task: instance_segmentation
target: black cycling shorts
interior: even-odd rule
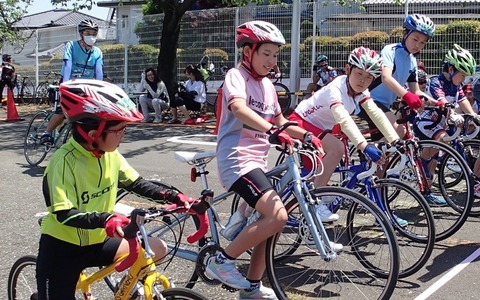
[[[262,170],[257,168],[253,170],[241,177],[231,186],[230,191],[234,191],[242,198],[253,208],[255,208],[256,204],[261,197],[267,192],[273,188],[271,183],[265,174]]]
[[[37,260],[37,278],[38,300],[75,300],[75,294],[76,284],[80,274],[86,267],[96,267],[105,266],[111,264],[114,259],[119,246],[122,240],[115,238],[107,238],[104,243],[86,246],[80,246],[68,243],[45,234],[42,234],[40,239],[39,252]]]

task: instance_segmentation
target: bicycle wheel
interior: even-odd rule
[[[462,157],[449,146],[443,143],[432,140],[422,140],[417,142],[418,146],[413,156],[409,155],[406,166],[397,174],[392,175],[398,178],[412,187],[416,190],[421,192],[424,197],[428,191],[428,188],[421,189],[418,183],[421,177],[417,164],[421,164],[420,159],[420,154],[424,151],[426,152],[435,148],[439,155],[438,159],[433,161],[436,165],[435,172],[430,189],[431,194],[445,199],[447,205],[442,206],[428,203],[435,220],[435,229],[436,241],[440,241],[449,237],[458,231],[465,222],[470,213],[473,202],[473,184],[471,172]],[[397,153],[389,161],[385,169],[393,168],[400,161],[400,157]],[[451,165],[456,167],[452,170]]]
[[[480,140],[474,140],[463,141],[463,147],[458,147],[461,149],[458,149],[459,153],[463,158],[466,162],[470,169],[474,172],[480,166],[476,166],[477,161],[480,157]],[[474,195],[474,199],[471,210],[469,216],[480,216],[480,198]],[[450,171],[454,172],[459,171],[458,167],[454,162],[450,161],[442,161],[438,170],[446,168]],[[477,173],[475,176],[472,176],[473,184],[475,186],[480,183],[480,178]],[[462,176],[458,176],[456,181],[461,180]],[[455,184],[454,180],[451,184]]]
[[[22,300],[37,299],[35,296],[37,292],[36,271],[36,256],[28,255],[19,258],[14,264],[11,269],[9,274],[7,286],[8,300]]]
[[[149,235],[161,239],[167,243],[169,250],[167,257],[162,260],[163,261],[156,266],[162,269],[161,273],[166,275],[172,283],[177,286],[191,288],[195,285],[199,277],[199,273],[203,274],[202,266],[198,266],[198,273],[196,262],[200,247],[206,244],[205,237],[195,244],[190,244],[186,241],[186,237],[191,233],[197,230],[199,222],[197,217],[189,214],[177,214],[177,219],[173,216],[165,216],[162,220],[156,219],[146,225]],[[137,195],[128,193],[126,190],[119,190],[116,201],[132,206],[136,208],[143,207],[147,208],[152,206],[152,202]],[[180,257],[176,252],[176,246],[180,247],[188,251],[188,259]],[[114,288],[117,281],[110,276],[104,279],[110,288]],[[157,185],[175,189],[173,186],[167,185],[157,181],[150,181]],[[204,254],[207,257],[216,253],[212,250],[213,254],[209,252]],[[177,273],[173,268],[183,270]]]
[[[284,84],[277,82],[273,84],[277,93],[278,99],[282,112],[283,116],[288,116],[290,113],[290,108],[292,95],[290,93],[289,89]]]
[[[208,298],[198,292],[195,291],[190,289],[184,288],[180,288],[176,287],[178,288],[170,288],[165,290],[161,292],[162,296],[167,300],[209,300]]]
[[[285,226],[281,232],[267,240],[267,273],[269,281],[279,299],[291,299],[299,297],[304,297],[310,299],[325,298],[346,299],[388,299],[393,292],[396,284],[399,270],[399,258],[398,247],[393,230],[386,217],[375,204],[358,193],[338,187],[322,187],[311,191],[317,197],[333,197],[339,201],[351,203],[345,209],[341,209],[337,212],[340,216],[339,220],[324,227],[331,242],[343,244],[343,251],[337,252],[337,256],[333,259],[327,260],[321,257],[316,249],[312,250],[309,246],[310,226],[305,222],[300,210],[298,201],[291,201],[287,203],[286,208],[289,216],[298,220],[299,227]],[[277,252],[284,252],[283,248],[291,246],[282,243],[290,236],[290,243],[294,242],[299,233],[303,237],[303,241],[294,253],[285,259],[279,260],[274,259]],[[280,235],[285,236],[281,240]]]
[[[36,103],[41,104],[46,103],[44,104],[48,104],[48,83],[46,82],[42,82],[36,87],[35,92],[35,99]]]
[[[40,140],[41,136],[46,129],[49,119],[49,113],[45,111],[40,111],[32,117],[27,128],[24,140],[24,155],[28,163],[32,166],[36,166],[42,162],[45,158],[51,147],[40,144]]]
[[[59,140],[61,136],[63,136],[62,140],[62,144],[65,144],[72,135],[72,124],[69,122],[68,122],[63,125],[65,126],[61,128],[59,134]]]
[[[412,275],[421,269],[427,262],[433,250],[435,243],[435,227],[433,215],[426,201],[419,192],[399,180],[393,179],[382,179],[375,182],[387,214],[395,231],[399,247],[400,259],[400,269],[399,278],[403,278]]]

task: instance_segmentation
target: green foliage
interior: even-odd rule
[[[13,28],[13,25],[17,22],[22,19],[23,15],[27,12],[26,7],[30,5],[33,0],[6,0],[0,2],[0,48],[3,48],[3,45],[8,43],[9,44],[14,45],[19,48],[23,48],[23,44],[27,42],[28,38],[18,31]]]

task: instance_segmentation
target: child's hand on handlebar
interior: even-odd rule
[[[119,237],[123,238],[124,234],[122,227],[126,226],[130,223],[130,219],[122,215],[118,215],[114,214],[108,218],[104,225],[106,232],[109,237]]]

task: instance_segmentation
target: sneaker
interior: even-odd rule
[[[161,123],[162,122],[162,118],[160,117],[155,117],[154,121],[152,122],[155,123]]]
[[[321,221],[322,222],[333,222],[338,220],[340,215],[332,213],[326,204],[322,203],[318,205],[316,207],[316,213],[319,218]]]
[[[197,123],[195,119],[191,118],[184,120],[183,124],[188,125],[196,125]]]
[[[181,124],[181,121],[180,121],[176,119],[170,119],[168,122],[168,124]]]
[[[142,123],[148,123],[149,121],[149,119],[148,118],[144,118],[141,122]]]
[[[252,288],[241,290],[240,289],[239,298],[237,299],[241,300],[268,299],[275,300],[279,299],[276,296],[274,291],[270,288],[266,287],[260,282],[259,286]]]
[[[246,289],[250,288],[250,283],[237,269],[234,261],[230,262],[224,262],[217,263],[218,257],[215,256],[210,259],[206,267],[205,272],[210,276],[215,279],[220,281],[225,284],[231,287],[239,289]]]
[[[53,142],[53,140],[49,132],[45,132],[45,134],[44,132],[40,138],[40,144],[43,145],[48,144],[52,144]]]
[[[474,190],[474,195],[475,197],[480,198],[480,183],[476,184],[475,183]]]
[[[229,219],[224,229],[223,228],[220,232],[223,237],[229,241],[233,241],[237,235],[241,232],[246,225],[247,223],[247,218],[241,214],[241,213],[238,209]]]
[[[442,197],[438,197],[434,195],[431,193],[424,195],[424,197],[426,200],[430,205],[439,206],[445,206],[447,205],[446,201]]]
[[[395,214],[393,212],[393,218],[395,218],[396,223],[401,227],[406,227],[408,225],[408,221],[405,220],[401,218]]]

